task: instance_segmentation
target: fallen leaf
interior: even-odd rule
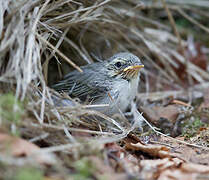
[[[140,161],[141,173],[142,180],[143,179],[161,179],[157,177],[161,176],[167,169],[174,169],[178,167],[183,161],[177,158],[162,158],[164,159],[148,160],[144,160]]]
[[[172,147],[171,152],[176,152],[175,154],[178,155],[175,157],[178,157],[185,160],[185,161],[200,164],[209,165],[209,147],[207,151],[207,149],[194,148],[194,147],[186,145],[187,144],[180,143],[174,140],[176,139],[181,141],[184,142],[184,137],[177,137],[174,139],[173,140],[169,138],[162,136],[158,139],[159,143],[165,143]],[[207,134],[202,132],[198,135],[197,135],[194,137],[192,143],[195,144],[200,144],[200,142],[206,142],[206,145],[208,140],[208,135],[205,135]],[[194,140],[195,137],[196,140]],[[173,153],[171,154],[174,155]],[[205,137],[205,141],[204,139]]]
[[[177,158],[173,158],[172,160],[169,158],[162,158],[164,159],[150,160],[144,160],[140,161],[140,165],[142,168],[151,169],[159,169],[157,170],[162,171],[164,169],[172,167],[176,167],[180,165],[182,162],[183,164],[183,161]]]
[[[38,146],[23,139],[5,134],[1,133],[0,134],[0,151],[1,155],[8,156],[19,157],[23,157],[27,158],[28,157],[33,158],[33,160],[41,164],[50,165],[54,164],[56,162],[54,154],[41,152],[41,148],[38,147]]]
[[[139,169],[138,162],[137,158],[127,152],[122,148],[115,143],[109,143],[105,145],[108,152],[109,157],[114,159],[115,161],[115,169],[120,172],[124,172],[124,171],[130,175],[135,176],[139,173]],[[112,157],[116,156],[115,157],[115,158]]]
[[[161,180],[196,180],[197,174],[193,173],[183,173],[181,170],[177,169],[168,169],[164,171],[165,172],[160,173],[159,177],[156,179]]]
[[[170,149],[164,146],[158,145],[146,145],[139,143],[135,144],[131,143],[127,143],[125,147],[125,148],[130,150],[141,151],[145,153],[147,153],[152,156],[157,157],[163,158],[168,157],[172,157],[172,154],[170,153]]]
[[[190,163],[183,163],[181,166],[182,170],[192,173],[195,173],[193,172],[198,173],[209,173],[209,166],[202,165],[198,164]]]
[[[126,153],[124,149],[115,143],[107,143],[106,145],[105,143],[105,147],[108,152],[113,153],[116,157],[121,159],[121,158],[125,157],[125,153]]]
[[[162,158],[164,159],[148,160],[143,160],[140,162],[141,172],[140,174],[143,179],[149,179],[168,180],[194,180],[199,179],[198,177],[205,175],[205,177],[208,177],[209,173],[209,166],[200,165],[192,163],[188,163],[178,158]]]
[[[157,124],[160,118],[168,119],[171,123],[175,123],[176,120],[179,113],[178,106],[179,105],[169,105],[165,107],[163,106],[155,106],[151,107],[147,106],[140,107],[149,121],[155,124]]]

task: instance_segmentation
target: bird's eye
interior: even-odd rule
[[[120,62],[116,62],[115,65],[118,69],[119,68],[122,66],[122,63]]]

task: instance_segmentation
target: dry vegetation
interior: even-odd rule
[[[197,131],[201,131],[195,138],[204,139],[200,142],[196,139],[188,142],[196,145],[209,161],[208,139],[209,133],[207,122],[209,117],[208,111],[209,103],[208,85],[209,75],[208,71],[209,39],[209,2],[204,0],[197,1],[193,0],[188,1],[168,0],[155,1],[147,0],[143,1],[129,0],[118,1],[114,0],[88,0],[84,1],[74,0],[16,0],[0,1],[0,125],[0,142],[2,146],[0,156],[0,177],[4,179],[40,179],[44,178],[55,179],[100,179],[104,178],[123,179],[134,178],[155,179],[164,177],[161,172],[166,169],[148,173],[145,168],[150,167],[153,162],[141,161],[142,157],[148,158],[153,156],[163,159],[156,162],[156,167],[168,163],[172,169],[183,163],[182,170],[188,174],[177,177],[181,179],[186,178],[193,166],[185,163],[191,160],[181,156],[177,161],[177,156],[167,153],[170,149],[154,147],[151,151],[161,151],[154,154],[139,144],[140,140],[135,136],[139,134],[139,121],[143,120],[137,109],[143,111],[148,121],[156,125],[162,116],[167,119],[172,119],[171,114],[178,115],[172,121],[174,127],[168,133],[174,136],[180,135],[177,127],[182,114],[187,123],[184,128],[189,127],[193,131],[184,130],[184,137],[191,138]],[[75,107],[56,107],[52,100],[52,96],[62,96],[51,90],[48,86],[61,79],[63,75],[73,69],[81,70],[79,66],[108,58],[116,52],[129,51],[141,58],[146,68],[142,72],[142,80],[136,100],[136,104],[132,104],[134,124],[125,119],[118,116],[108,117],[100,113],[89,109],[87,105],[81,104],[75,100]],[[141,136],[145,143],[145,137],[150,138],[150,142],[162,141],[168,145],[168,142],[156,133],[147,134],[146,126]],[[209,176],[208,162],[202,163],[199,159],[196,164],[204,164],[203,170],[197,170],[194,178],[201,174]],[[171,103],[178,104],[178,108],[174,108],[175,113],[165,106]],[[149,154],[149,156],[137,154],[137,158],[130,151],[139,151]],[[150,107],[161,104],[154,109],[157,115],[150,111]],[[120,158],[117,151],[121,156],[125,154],[126,158],[119,160]],[[183,153],[187,147],[181,147]],[[138,143],[137,147],[130,143]],[[134,157],[128,158],[128,153]],[[102,119],[98,123],[98,116]],[[167,115],[163,114],[168,111]]]

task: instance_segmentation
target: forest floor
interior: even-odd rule
[[[50,0],[44,1],[38,0],[18,1],[8,0],[0,4],[0,11],[4,15],[0,17],[0,151],[0,179],[17,180],[67,180],[74,179],[79,180],[134,179],[151,180],[155,179],[164,180],[204,180],[209,179],[209,44],[209,2],[202,0],[196,1],[189,1],[163,0],[154,2],[150,0],[137,2],[133,1],[123,1],[117,2],[109,0],[88,1]],[[73,68],[79,70],[82,65],[106,58],[120,51],[128,51],[137,55],[142,61],[145,66],[142,72],[139,90],[134,103],[131,107],[133,117],[119,114],[109,117],[95,111],[89,110],[87,105],[75,100],[75,107],[56,107],[52,100],[52,96],[67,97],[54,91],[48,87],[61,78]]]

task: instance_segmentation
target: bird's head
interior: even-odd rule
[[[127,52],[122,52],[124,53],[120,53],[116,54],[109,59],[107,64],[106,66],[108,70],[108,74],[112,77],[122,78],[126,80],[130,80],[134,78],[138,77],[140,69],[144,67],[144,65],[143,65],[138,57],[132,54]]]

